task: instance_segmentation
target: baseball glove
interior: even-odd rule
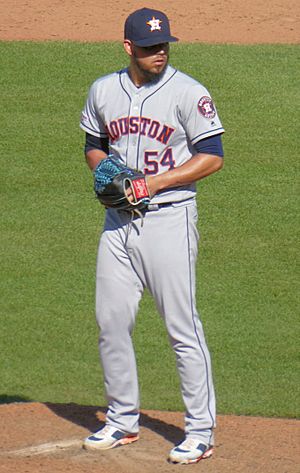
[[[150,197],[144,174],[124,165],[115,157],[110,155],[98,164],[94,171],[94,190],[99,201],[107,208],[114,208],[119,210],[132,211],[145,209],[150,202]],[[127,190],[131,188],[133,200],[131,202],[127,196]]]

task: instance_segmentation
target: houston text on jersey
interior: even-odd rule
[[[152,138],[164,144],[168,143],[175,129],[167,125],[163,124],[156,120],[150,118],[137,116],[133,116],[131,117],[122,117],[111,121],[106,127],[107,132],[112,142],[115,142],[122,136],[130,134],[138,134]]]

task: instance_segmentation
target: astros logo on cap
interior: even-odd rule
[[[152,20],[149,20],[146,24],[150,26],[151,28],[150,32],[151,31],[157,30],[161,30],[160,22],[161,24],[162,22],[162,21],[158,19],[156,19],[153,15]]]

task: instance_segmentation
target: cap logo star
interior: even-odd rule
[[[151,31],[157,30],[161,30],[160,22],[161,24],[162,22],[162,21],[158,19],[156,19],[153,15],[152,20],[149,20],[146,24],[150,26],[151,28],[150,32]]]

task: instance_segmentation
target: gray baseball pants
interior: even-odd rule
[[[106,423],[131,434],[139,431],[139,391],[135,356],[131,336],[134,326],[140,300],[145,286],[149,290],[165,323],[171,345],[175,351],[177,367],[181,382],[181,391],[186,410],[185,421],[185,433],[187,437],[195,437],[207,444],[213,444],[213,428],[215,424],[215,397],[212,377],[210,357],[196,306],[195,291],[195,271],[198,248],[197,213],[196,203],[194,199],[144,213],[143,226],[140,218],[132,218],[129,213],[108,209],[103,232],[100,239],[97,261],[96,288],[96,318],[100,329],[99,348],[108,405]]]

